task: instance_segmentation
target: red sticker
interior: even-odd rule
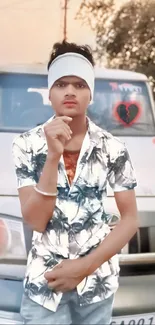
[[[141,106],[138,104],[140,103],[129,101],[131,102],[121,102],[117,103],[117,104],[114,108],[114,115],[117,120],[125,126],[128,127],[135,123],[139,118],[141,114]]]

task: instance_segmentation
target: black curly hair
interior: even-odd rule
[[[47,65],[47,69],[49,70],[49,68],[53,60],[57,57],[63,54],[70,52],[78,53],[82,55],[89,60],[89,61],[93,66],[95,65],[93,57],[91,48],[87,45],[81,45],[83,46],[78,45],[75,43],[70,43],[66,41],[62,41],[61,43],[59,42],[55,43],[52,50],[49,61]]]

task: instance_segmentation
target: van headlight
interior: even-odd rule
[[[0,263],[5,260],[10,260],[10,263],[14,261],[15,260],[25,260],[27,259],[27,255],[26,251],[25,242],[22,219],[19,218],[15,216],[12,216],[0,213]]]

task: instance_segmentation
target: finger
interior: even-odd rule
[[[73,289],[64,284],[60,284],[62,285],[58,285],[54,290],[56,292],[62,292],[63,293],[68,292],[73,290]]]
[[[71,135],[69,134],[68,133],[66,130],[60,130],[59,135],[58,133],[58,138],[63,138],[67,141],[69,141],[71,139]]]
[[[47,271],[44,275],[44,277],[45,277],[47,281],[56,281],[57,277],[58,279],[59,273],[61,276],[60,271],[62,269],[57,266],[55,266],[51,271]]]
[[[63,272],[61,268],[56,268],[58,269],[54,268],[51,272],[48,273],[50,273],[49,276],[46,272],[46,278],[50,283],[50,281],[54,281],[55,279],[55,281],[63,277]]]
[[[71,134],[67,128],[66,130],[66,128],[63,124],[62,126],[56,127],[57,126],[53,127],[50,131],[49,129],[48,136],[50,136],[50,134],[53,138],[57,138],[59,136],[64,136],[66,140],[69,140],[71,138]]]
[[[61,262],[59,263],[53,267],[54,268],[50,271],[45,272],[44,277],[48,280],[52,280],[50,279],[55,280],[57,279],[55,279],[56,275],[55,273],[54,273],[54,277],[53,275],[53,271],[54,272],[56,271],[55,270],[62,268],[62,263],[64,262]]]
[[[72,132],[69,126],[64,123],[63,123],[62,127],[59,128],[62,128],[68,135],[69,136],[73,135],[72,134]]]
[[[49,271],[51,272],[46,272],[44,275],[45,279],[48,281],[55,281],[55,276],[53,276],[53,271]]]
[[[68,131],[70,135],[71,133],[72,135],[72,131],[68,124],[67,124],[61,120],[62,121],[58,120],[60,121],[57,121],[57,123],[55,123],[52,127],[62,128]]]
[[[61,117],[57,117],[56,119],[60,119],[64,121],[65,123],[69,124],[72,120],[72,118],[67,116],[59,116]]]
[[[46,133],[48,133],[48,134],[53,131],[53,132],[59,130],[57,129],[62,129],[62,128],[67,131],[69,135],[72,134],[72,130],[71,129],[66,123],[61,120],[55,120],[57,121],[53,121],[53,123],[46,125]]]
[[[64,293],[68,291],[71,291],[62,285],[59,286],[57,286],[54,290],[55,292],[59,292]]]
[[[67,141],[71,139],[71,135],[64,129],[63,128],[59,129],[56,128],[54,131],[54,129],[50,130],[52,131],[48,133],[48,137],[50,138],[51,137],[54,139],[59,139],[61,137],[65,139],[65,141]]]
[[[68,124],[64,123],[63,124],[66,130],[68,130],[69,134],[72,134],[72,131]]]
[[[60,291],[61,292],[65,292],[71,290],[64,281],[65,280],[55,280],[57,281],[52,281],[48,283],[48,286],[56,292]]]
[[[61,287],[61,284],[59,280],[55,280],[57,281],[52,281],[48,282],[48,288],[52,289],[56,291],[58,287]]]

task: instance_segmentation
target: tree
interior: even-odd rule
[[[108,27],[111,21],[112,17],[111,13],[114,13],[115,9],[115,5],[114,0],[83,0],[77,13],[76,18],[82,20],[83,23],[91,27],[91,28],[94,32],[96,37],[96,48],[94,52],[95,56],[96,54],[96,59],[100,61],[104,59],[106,54],[106,50],[102,43],[105,43],[107,36],[104,34],[108,32],[109,27]],[[101,43],[101,39],[102,37],[102,41]]]
[[[82,19],[84,23],[87,23],[95,33],[96,39],[96,47],[94,51],[96,59],[101,63],[105,62],[106,67],[125,69],[141,72],[148,76],[153,86],[153,90],[155,94],[155,0],[131,0],[121,5],[121,7],[117,8],[116,7],[113,0],[83,0],[77,14],[77,19]]]

